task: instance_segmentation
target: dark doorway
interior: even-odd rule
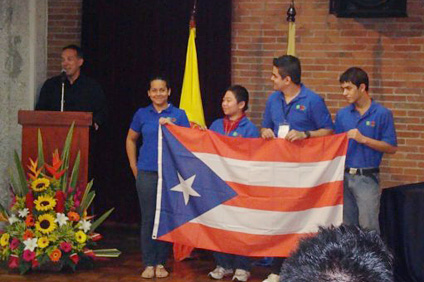
[[[82,47],[85,53],[84,72],[99,81],[103,88],[108,101],[110,112],[108,123],[97,134],[97,141],[93,153],[95,159],[93,169],[97,198],[95,210],[97,215],[111,207],[117,208],[111,217],[114,221],[127,223],[138,222],[139,216],[138,202],[133,178],[130,171],[125,151],[125,138],[133,115],[137,109],[148,105],[147,89],[149,77],[160,74],[170,77],[172,92],[170,101],[178,107],[184,71],[190,16],[194,0],[113,0],[84,0],[83,5],[82,36]],[[231,1],[217,1],[199,0],[197,4],[197,36],[196,40],[199,66],[199,73],[205,117],[208,124],[221,115],[221,99],[223,92],[231,83]]]

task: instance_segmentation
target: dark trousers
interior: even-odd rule
[[[213,254],[217,265],[222,267],[226,269],[240,269],[248,271],[250,271],[251,266],[250,259],[249,257],[218,252],[214,252]]]
[[[142,259],[146,267],[147,266],[154,266],[160,264],[164,265],[168,257],[171,244],[169,243],[152,239],[152,235],[156,206],[156,199],[158,176],[156,172],[138,171],[138,174],[136,184],[140,207],[141,213],[141,243]]]

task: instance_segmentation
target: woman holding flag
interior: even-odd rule
[[[233,85],[228,88],[222,100],[222,109],[226,117],[214,121],[210,127],[210,130],[232,137],[255,138],[260,136],[259,132],[255,125],[247,118],[245,112],[248,108],[249,95],[247,90],[245,87],[238,85]],[[250,275],[250,259],[244,256],[222,253],[218,252],[214,252],[214,256],[217,265],[215,269],[208,274],[208,276],[214,279],[221,279],[227,276],[233,275],[234,269],[236,269],[232,280],[239,281],[247,281]]]
[[[140,108],[135,114],[129,129],[126,141],[126,150],[130,166],[136,181],[136,185],[141,212],[141,234],[142,258],[145,268],[141,275],[144,278],[163,278],[169,275],[168,271],[163,267],[168,257],[170,246],[168,242],[157,241],[152,239],[152,234],[156,204],[156,200],[158,176],[158,130],[159,124],[173,123],[177,125],[189,127],[189,122],[184,111],[175,107],[168,101],[171,91],[168,81],[161,77],[156,77],[151,80],[147,93],[152,103],[148,106],[144,108]],[[141,135],[143,142],[139,150],[139,155],[137,161],[137,147],[136,143]]]

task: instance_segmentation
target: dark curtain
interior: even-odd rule
[[[109,104],[110,114],[107,124],[96,133],[96,141],[93,150],[94,164],[92,168],[96,191],[95,212],[100,213],[111,207],[116,207],[111,219],[120,222],[138,222],[139,210],[134,180],[130,171],[125,150],[125,139],[133,115],[138,108],[147,106],[150,102],[147,96],[148,80],[153,76],[164,75],[170,78],[172,91],[170,100],[175,106],[179,105],[180,93],[182,86],[188,37],[190,16],[194,0],[180,0],[176,1],[164,0],[84,0],[83,5],[82,36],[81,42],[85,57],[83,72],[97,80],[102,85]],[[196,40],[199,66],[199,74],[205,117],[208,125],[221,114],[221,100],[223,92],[231,83],[231,1],[219,1],[199,0],[197,4],[197,36]]]
[[[424,281],[424,225],[423,221],[424,215],[424,182],[420,183],[399,186],[383,190],[381,201],[380,218],[380,222],[382,237],[393,252],[395,259],[395,270],[396,282],[415,282]]]

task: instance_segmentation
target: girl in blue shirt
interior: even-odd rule
[[[129,129],[126,141],[126,150],[130,166],[136,181],[137,190],[141,212],[141,234],[142,256],[145,268],[141,275],[144,278],[162,278],[166,277],[170,274],[164,267],[170,248],[170,243],[153,240],[151,236],[153,228],[154,218],[156,207],[156,199],[158,176],[157,172],[158,168],[158,130],[159,124],[173,123],[177,125],[189,127],[189,122],[184,111],[175,107],[167,101],[172,91],[167,80],[160,77],[156,77],[150,81],[150,87],[148,91],[148,95],[152,102],[149,106],[139,109],[135,114]],[[139,151],[139,156],[137,161],[137,140],[141,135],[143,142]]]
[[[210,130],[229,136],[234,137],[255,138],[260,136],[257,128],[246,116],[245,112],[248,108],[249,95],[247,89],[239,85],[233,85],[228,88],[222,100],[222,109],[226,117],[214,121],[210,127]],[[214,256],[217,264],[216,268],[207,275],[214,279],[221,279],[227,276],[233,275],[233,269],[236,269],[232,280],[239,281],[247,281],[250,275],[250,259],[244,256],[222,253],[218,252],[214,252]]]

